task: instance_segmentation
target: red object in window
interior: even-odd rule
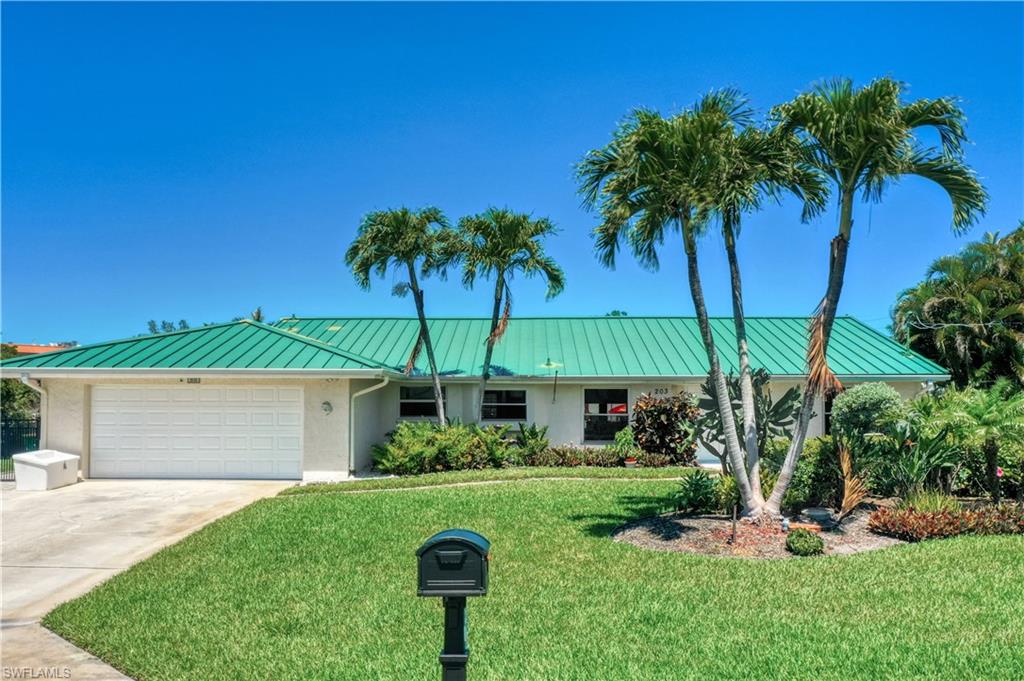
[[[625,404],[609,404],[607,413],[612,414],[624,414],[628,412],[628,406]]]

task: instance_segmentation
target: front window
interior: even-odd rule
[[[614,440],[615,434],[619,431],[628,426],[629,419],[628,400],[628,391],[624,389],[584,389],[584,440],[597,442]]]
[[[437,418],[437,409],[432,386],[400,386],[400,418]],[[442,398],[447,408],[446,395],[446,388],[442,385]]]
[[[483,420],[492,420],[505,421],[512,420],[525,421],[527,417],[526,390],[485,390],[483,399],[481,416]]]

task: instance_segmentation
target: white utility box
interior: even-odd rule
[[[52,450],[37,450],[13,455],[16,490],[49,490],[77,483],[80,456]]]

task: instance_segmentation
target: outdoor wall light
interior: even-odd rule
[[[333,411],[333,407],[330,401],[325,401],[320,405],[325,414],[331,414]]]

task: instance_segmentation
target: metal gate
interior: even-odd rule
[[[15,454],[39,449],[40,431],[40,421],[38,417],[34,419],[3,419],[0,423],[0,480],[7,481],[14,479],[13,462],[11,457]]]

